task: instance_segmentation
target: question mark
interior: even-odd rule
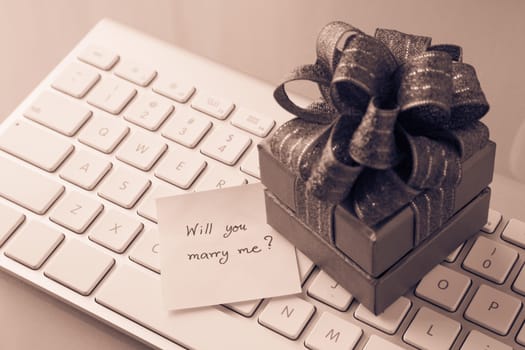
[[[273,237],[270,235],[266,235],[265,237],[264,235],[264,240],[268,241],[268,249],[271,249],[271,244],[273,240]]]

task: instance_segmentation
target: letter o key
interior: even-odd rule
[[[445,279],[441,279],[437,284],[438,288],[442,290],[444,290],[448,288],[449,284],[449,282]]]

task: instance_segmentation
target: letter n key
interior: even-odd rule
[[[291,339],[297,339],[311,318],[315,311],[315,307],[311,304],[304,300],[294,296],[286,296],[288,297],[274,298],[268,303],[258,318],[259,323],[278,333],[283,335]]]

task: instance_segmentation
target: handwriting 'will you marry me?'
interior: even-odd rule
[[[162,280],[164,302],[168,309],[173,310],[244,301],[297,293],[301,291],[295,248],[277,232],[266,224],[263,188],[259,183],[217,190],[192,193],[157,199],[157,210],[159,218]]]

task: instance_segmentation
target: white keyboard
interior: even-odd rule
[[[414,288],[379,316],[375,316],[358,304],[352,296],[298,251],[298,260],[303,286],[303,294],[279,298],[252,301],[182,312],[169,312],[162,308],[158,235],[154,198],[167,195],[256,182],[259,175],[256,144],[290,117],[272,100],[273,87],[112,22],[104,21],[97,25],[4,122],[0,130],[0,267],[4,270],[91,315],[153,347],[168,349],[184,347],[199,349],[398,349],[402,348],[499,350],[525,347],[525,314],[522,310],[525,293],[525,224],[492,211],[483,232],[457,249]]]

